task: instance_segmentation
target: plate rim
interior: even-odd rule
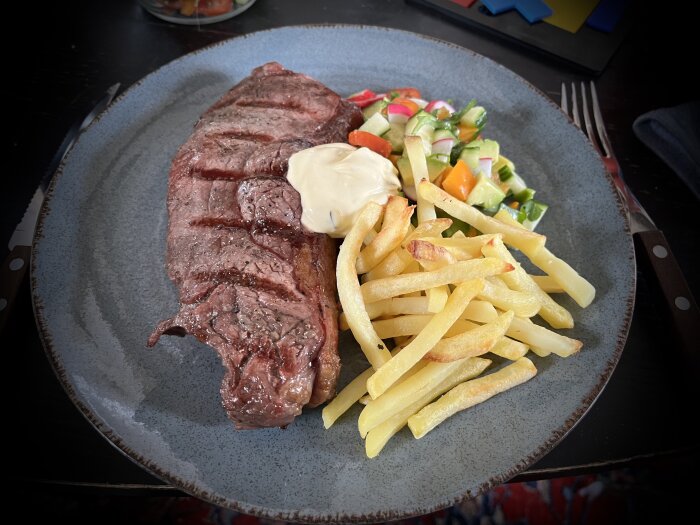
[[[473,491],[469,489],[457,497],[445,497],[431,505],[420,508],[363,514],[315,513],[301,510],[293,511],[278,509],[237,501],[230,497],[218,496],[194,484],[187,482],[131,449],[116,433],[81,400],[67,376],[58,352],[53,348],[51,335],[43,315],[44,306],[37,290],[37,258],[31,257],[30,279],[32,306],[42,346],[50,364],[63,389],[82,415],[105,440],[124,456],[159,479],[182,491],[216,505],[259,517],[303,523],[370,523],[378,521],[403,519],[438,511],[483,493],[493,487],[505,482],[535,463],[553,449],[583,418],[604,390],[620,360],[630,329],[635,303],[637,283],[635,252],[628,216],[608,170],[603,170],[623,223],[623,230],[627,243],[627,255],[632,265],[631,284],[621,324],[616,335],[616,345],[596,383],[579,403],[576,409],[560,427],[553,429],[548,440],[540,444],[535,452],[520,461],[505,472],[492,475]],[[396,33],[468,53],[478,60],[487,61],[490,65],[504,70],[515,79],[566,117],[570,125],[575,125],[572,119],[545,93],[516,72],[494,60],[471,49],[433,36],[386,26],[363,24],[320,23],[288,25],[260,30],[226,38],[174,58],[140,78],[120,94],[106,110],[96,117],[87,129],[93,126],[114,108],[119,101],[150,78],[188,57],[264,33],[273,33],[286,30],[335,29],[361,31],[367,29]],[[50,206],[56,185],[63,175],[63,169],[78,141],[67,153],[54,175],[41,208],[33,240],[33,248],[44,238],[43,230],[45,220],[50,213]],[[581,133],[591,151],[595,150],[588,137]],[[596,153],[596,157],[603,166],[603,162]]]

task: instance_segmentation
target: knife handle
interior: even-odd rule
[[[21,286],[28,267],[30,263],[31,251],[31,246],[16,245],[6,257],[0,270],[0,333],[2,332],[9,316],[19,290]]]
[[[634,236],[638,250],[645,256],[646,262],[656,277],[657,291],[661,296],[672,327],[675,341],[695,372],[700,372],[700,311],[664,234],[659,229],[636,233]]]

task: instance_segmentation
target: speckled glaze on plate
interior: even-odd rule
[[[582,416],[601,391],[618,360],[627,334],[634,300],[635,270],[631,239],[613,187],[591,145],[554,104],[513,72],[464,48],[411,33],[374,27],[342,26],[283,27],[236,38],[183,57],[150,74],[124,94],[84,134],[70,152],[46,202],[35,241],[32,281],[35,311],[47,353],[65,389],[82,412],[119,450],[167,482],[203,499],[248,513],[287,520],[367,522],[400,518],[437,510],[508,479],[549,451]],[[570,359],[532,357],[540,373],[531,381],[452,418],[419,441],[405,430],[391,440],[379,457],[368,461],[356,427],[357,408],[328,431],[323,430],[320,409],[308,410],[287,429],[235,432],[220,404],[219,385],[224,371],[214,351],[192,338],[164,337],[154,349],[145,348],[146,339],[158,321],[177,311],[177,292],[163,270],[167,219],[165,201],[169,163],[179,145],[185,141],[199,115],[218,97],[257,66],[271,60],[318,79],[343,95],[368,87],[380,89],[408,85],[421,87],[427,97],[451,98],[461,104],[474,97],[489,110],[488,134],[496,139],[550,208],[538,231],[548,236],[548,246],[593,282],[599,293],[593,305],[584,311],[563,295],[557,297],[573,312],[577,327],[567,333],[585,342],[582,352]],[[342,384],[365,366],[351,336],[341,336]]]

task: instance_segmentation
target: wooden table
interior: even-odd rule
[[[562,80],[588,79],[574,69],[460,25],[439,13],[399,0],[379,0],[358,2],[301,0],[291,1],[258,0],[245,14],[215,25],[198,27],[169,24],[150,16],[134,1],[107,0],[99,2],[80,0],[69,3],[51,2],[26,25],[40,52],[29,52],[28,43],[16,41],[6,47],[11,67],[2,85],[11,162],[2,179],[0,202],[2,221],[1,240],[9,238],[50,159],[80,106],[116,81],[124,89],[158,67],[189,52],[230,37],[264,29],[288,25],[330,23],[369,24],[414,31],[456,43],[502,63],[557,100]],[[667,326],[662,321],[645,276],[639,273],[636,303],[630,333],[622,358],[607,387],[585,417],[552,451],[516,479],[525,480],[632,465],[647,461],[671,461],[697,464],[698,439],[688,428],[688,422],[698,414],[676,380],[679,365],[670,346]],[[70,490],[115,491],[134,493],[179,493],[124,457],[94,430],[68,399],[50,369],[36,331],[27,279],[2,340],[5,376],[13,384],[4,404],[10,407],[7,430],[12,437],[11,455],[19,454],[19,469],[11,476],[12,482],[23,486]],[[630,186],[667,236],[696,296],[699,282],[695,256],[699,221],[698,203],[675,174],[636,139],[631,128],[634,119],[646,111],[687,101],[699,93],[686,69],[670,68],[671,57],[690,53],[691,21],[672,19],[669,13],[646,13],[635,19],[634,27],[597,82],[611,137]]]

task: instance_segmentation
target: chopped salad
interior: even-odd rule
[[[513,162],[501,154],[498,142],[484,136],[483,132],[487,119],[487,111],[474,100],[458,111],[448,100],[424,100],[416,88],[398,88],[383,94],[366,89],[347,97],[363,110],[364,125],[349,134],[348,140],[351,145],[368,148],[390,159],[399,171],[405,195],[412,200],[417,200],[411,164],[404,148],[404,137],[417,136],[421,138],[430,180],[454,197],[476,207],[486,214],[493,215],[506,213],[530,230],[534,230],[546,212],[548,205],[534,198],[536,193],[517,172]],[[447,236],[459,229],[469,236],[477,233],[468,225],[452,217],[453,225]]]

